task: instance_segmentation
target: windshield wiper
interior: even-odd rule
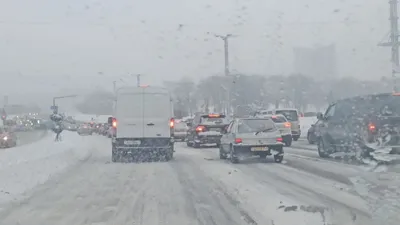
[[[260,131],[258,131],[254,134],[257,135],[262,132],[266,132],[274,129],[272,128],[268,128]]]

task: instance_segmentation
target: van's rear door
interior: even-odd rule
[[[116,111],[117,127],[116,134],[117,138],[139,138],[143,137],[144,131],[143,122],[144,108],[143,104],[144,100],[143,92],[143,88],[132,88],[128,89],[119,89],[117,93]]]
[[[171,136],[170,121],[172,114],[171,98],[168,90],[163,88],[158,88],[146,87],[148,88],[143,88],[144,92],[144,137],[149,137],[162,138],[160,137],[170,138]]]

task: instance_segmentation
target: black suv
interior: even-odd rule
[[[187,123],[189,128],[187,136],[187,146],[198,148],[202,145],[207,144],[216,144],[218,148],[220,144],[220,140],[222,136],[222,131],[229,125],[229,121],[225,117],[225,115],[221,114],[216,114],[196,113],[196,114],[192,122]]]
[[[321,121],[317,124],[319,133],[317,138],[318,148],[319,157],[326,157],[335,152],[355,152],[362,153],[357,156],[364,158],[372,158],[370,153],[381,147],[388,149],[390,154],[400,154],[400,95],[396,94],[386,93],[384,94],[378,94],[354,97],[337,101],[329,106],[324,115],[320,113],[316,117]]]

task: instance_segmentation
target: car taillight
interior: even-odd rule
[[[173,118],[171,118],[169,123],[170,127],[170,128],[174,128],[175,122]]]
[[[285,122],[284,125],[285,128],[290,128],[291,127],[291,123],[289,122]]]
[[[375,132],[376,131],[376,127],[374,123],[369,123],[368,126],[368,130],[371,132]]]
[[[240,138],[235,138],[235,143],[237,144],[242,143],[242,139]]]
[[[114,118],[113,117],[112,123],[112,127],[115,128],[117,127],[117,120]]]
[[[203,126],[200,126],[196,127],[196,132],[204,132],[206,128]]]
[[[283,142],[283,138],[281,137],[279,137],[275,140],[278,142]]]

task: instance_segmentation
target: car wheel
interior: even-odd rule
[[[318,141],[318,148],[317,146],[319,156],[322,158],[326,158],[330,155],[326,153],[327,149],[326,150],[326,146],[322,138],[319,138]]]
[[[310,134],[309,135],[308,133],[307,138],[309,144],[314,144],[315,143],[313,139],[312,141],[312,138]]]
[[[274,161],[277,163],[281,163],[283,160],[283,155],[274,155]]]
[[[188,147],[192,147],[192,143],[188,141],[186,143]]]
[[[266,159],[267,155],[268,154],[261,154],[259,155],[260,159]]]
[[[227,159],[227,155],[226,154],[223,150],[221,145],[219,145],[219,155],[220,159],[224,159],[223,160]]]
[[[239,160],[237,156],[235,155],[234,148],[232,145],[230,148],[230,159],[231,163],[235,164],[239,163]]]
[[[194,148],[200,148],[200,143],[196,143],[196,141],[193,145]]]
[[[285,142],[285,146],[290,147],[292,144],[292,139],[290,138],[291,139],[287,139]]]
[[[294,142],[295,141],[298,141],[299,137],[295,136],[297,137],[293,137]]]

